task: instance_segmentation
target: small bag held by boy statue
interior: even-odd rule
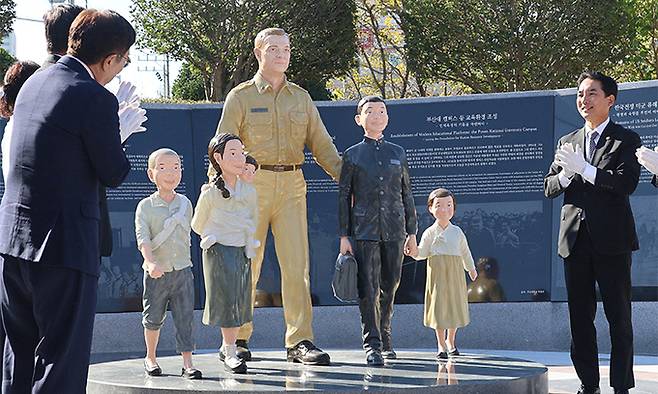
[[[332,287],[335,297],[342,302],[351,303],[359,302],[357,283],[357,275],[358,269],[356,260],[350,253],[344,254],[339,254],[336,261],[334,276],[332,282]]]

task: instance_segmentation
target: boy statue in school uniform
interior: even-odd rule
[[[389,122],[385,101],[378,96],[366,96],[358,103],[355,121],[365,130],[363,141],[347,149],[342,156],[342,167],[339,184],[339,214],[340,254],[353,253],[358,265],[358,287],[363,341],[367,365],[383,365],[385,358],[396,359],[391,340],[391,322],[395,294],[400,282],[403,256],[417,250],[416,238],[417,220],[404,148],[383,139],[383,132]],[[349,237],[353,237],[354,245],[350,242]]]

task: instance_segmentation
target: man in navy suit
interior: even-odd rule
[[[119,186],[131,168],[121,146],[120,129],[133,126],[119,123],[117,98],[103,87],[115,77],[129,61],[129,50],[135,40],[135,31],[123,17],[112,11],[85,10],[75,19],[70,30],[68,55],[49,68],[36,74],[25,83],[17,99],[14,114],[14,135],[11,142],[12,160],[0,209],[0,276],[2,280],[0,295],[0,311],[5,332],[3,393],[85,393],[95,309],[99,263],[99,183],[111,187]]]
[[[617,97],[618,89],[615,79],[598,72],[583,73],[578,80],[577,109],[585,121],[585,126],[562,137],[559,141],[555,159],[544,179],[544,189],[546,197],[555,198],[564,192],[564,200],[560,215],[560,226],[558,240],[558,253],[563,258],[571,329],[571,358],[581,383],[578,394],[600,394],[597,340],[594,322],[597,307],[596,284],[599,288],[606,316],[609,323],[612,348],[610,364],[610,383],[616,393],[626,393],[634,386],[633,365],[633,332],[631,318],[631,253],[639,247],[629,196],[636,190],[641,168],[634,154],[641,144],[640,137],[635,133],[611,121],[608,114]]]

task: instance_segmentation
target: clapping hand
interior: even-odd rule
[[[638,159],[638,162],[654,175],[658,175],[658,146],[655,147],[654,150],[649,149],[644,146],[642,146],[636,150],[636,155]]]
[[[576,173],[582,175],[587,165],[582,150],[579,145],[576,145],[575,150],[571,143],[564,143],[556,152],[554,162],[565,170],[565,174],[569,177]]]
[[[138,103],[128,104],[124,102],[120,106],[118,114],[119,116],[120,130],[121,142],[123,143],[134,133],[146,131],[146,128],[141,125],[148,119],[145,115],[147,110],[140,108]]]
[[[120,105],[123,103],[128,104],[132,104],[137,103],[138,107],[140,103],[140,97],[136,93],[136,86],[131,83],[127,81],[122,81],[119,86],[119,88],[115,95]]]

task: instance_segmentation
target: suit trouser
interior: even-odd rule
[[[72,269],[30,262],[2,255],[0,259],[0,272],[3,287],[0,296],[2,321],[6,335],[4,354],[2,393],[85,393],[93,328],[96,307],[97,277]]]
[[[358,274],[357,281],[359,296],[359,305],[361,320],[363,347],[366,351],[375,350],[392,350],[391,324],[395,294],[400,283],[402,269],[404,240],[398,241],[364,241],[356,240],[354,251],[358,267]]]
[[[595,283],[598,283],[605,314],[608,321],[611,341],[610,380],[611,386],[618,389],[634,388],[633,363],[633,333],[631,317],[631,253],[615,255],[603,255],[596,252],[593,248],[589,232],[586,228],[585,223],[581,223],[574,250],[565,260],[564,265],[572,339],[571,346],[571,358],[577,373],[582,383],[588,386],[598,386],[600,378],[598,364],[597,336],[594,321],[597,309]]]
[[[282,301],[286,325],[285,346],[291,348],[303,340],[313,340],[312,323],[312,306],[310,294],[308,234],[307,222],[306,183],[301,170],[280,172],[262,170],[256,172],[254,183],[258,196],[259,211],[255,237],[261,244],[252,260],[252,303],[255,298],[256,285],[259,278],[263,260],[267,231],[271,225],[281,276]],[[238,339],[248,340],[253,332],[253,323],[247,323],[240,328]]]

